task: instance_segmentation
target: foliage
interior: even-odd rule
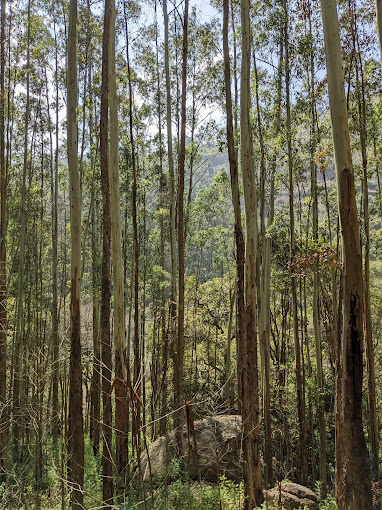
[[[198,483],[179,480],[173,483],[166,489],[167,493],[167,502],[162,501],[164,489],[160,495],[156,495],[155,504],[155,508],[159,510],[182,510],[186,508],[192,510],[215,510],[222,508],[229,510],[235,510],[240,508],[243,501],[243,489],[242,484],[238,485],[222,477],[219,484],[215,485],[211,485],[204,483]]]

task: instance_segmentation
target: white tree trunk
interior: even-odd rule
[[[258,382],[257,339],[257,304],[256,300],[257,282],[256,260],[257,256],[257,202],[253,163],[252,145],[250,119],[250,57],[251,47],[250,24],[250,5],[249,0],[241,0],[242,49],[241,78],[240,110],[241,148],[241,164],[243,179],[246,226],[245,259],[245,304],[247,332],[245,346],[243,350],[244,355],[242,380],[243,386],[243,400],[242,404],[243,426],[244,484],[246,498],[245,503],[245,509],[248,510],[261,504],[263,497],[261,485],[259,434],[259,405]]]
[[[339,510],[349,509],[372,510],[372,498],[369,454],[367,450],[362,423],[363,342],[363,289],[362,260],[355,192],[346,100],[345,95],[338,19],[335,0],[321,0],[321,4],[324,32],[330,107],[337,182],[338,204],[341,228],[344,282],[343,334],[341,356],[342,366],[341,373],[342,381],[341,390],[342,400],[340,404],[339,427],[336,427],[340,435],[336,441],[336,468],[338,475],[336,491]]]

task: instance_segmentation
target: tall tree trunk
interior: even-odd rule
[[[20,440],[20,426],[19,419],[21,408],[21,390],[23,350],[24,322],[24,276],[25,254],[25,241],[27,220],[26,211],[26,185],[28,165],[29,161],[28,154],[28,139],[30,108],[30,77],[28,72],[26,78],[26,104],[24,130],[24,154],[22,180],[21,211],[20,234],[20,238],[18,268],[17,307],[15,342],[15,354],[14,358],[15,362],[14,375],[13,400],[13,410],[14,424],[13,428],[14,444],[14,458],[17,463],[19,453],[18,449]],[[29,70],[30,63],[30,0],[28,4],[27,51],[27,60],[26,65]]]
[[[376,14],[377,28],[378,36],[380,51],[380,57],[382,61],[382,0],[375,0],[376,4]]]
[[[285,76],[286,90],[286,103],[287,117],[286,121],[287,135],[288,166],[289,180],[289,204],[290,226],[290,255],[291,277],[293,328],[295,359],[296,387],[299,430],[299,454],[300,480],[303,485],[307,485],[308,481],[307,450],[307,445],[305,415],[305,405],[303,395],[303,388],[301,372],[301,361],[298,314],[296,283],[296,277],[294,273],[295,244],[294,219],[294,193],[293,170],[292,141],[291,123],[290,100],[289,38],[288,31],[288,8],[286,0],[284,1],[285,29],[284,27],[285,48],[285,60],[286,72]]]
[[[240,125],[241,137],[240,144],[244,194],[246,227],[245,266],[245,299],[246,333],[245,344],[241,353],[243,357],[242,374],[242,402],[244,473],[245,509],[248,510],[261,504],[263,497],[261,485],[259,436],[259,399],[257,345],[257,304],[256,300],[257,280],[257,210],[256,187],[254,176],[251,129],[250,124],[250,68],[251,46],[250,23],[250,0],[241,0],[241,18],[242,36],[241,43],[242,51],[241,74],[240,115]]]
[[[8,333],[7,320],[7,282],[6,259],[6,241],[7,229],[6,206],[7,183],[5,159],[5,50],[5,33],[6,11],[6,0],[1,0],[1,6],[0,61],[0,163],[0,410],[0,484],[6,481],[7,426],[6,391],[7,331]]]
[[[231,346],[233,337],[232,332],[233,328],[234,316],[236,297],[236,286],[231,290],[230,288],[230,299],[229,318],[227,332],[227,342],[225,366],[225,372],[224,376],[225,384],[225,398],[227,410],[227,414],[231,414],[231,402],[233,390],[232,386],[231,367]],[[196,311],[195,314],[196,317]],[[196,336],[196,330],[195,333]]]
[[[93,450],[95,454],[99,454],[101,412],[101,357],[100,334],[100,301],[99,297],[100,291],[99,262],[99,257],[98,212],[98,202],[95,195],[95,172],[94,149],[93,147],[94,141],[93,131],[94,127],[93,119],[94,109],[94,104],[92,90],[92,65],[91,58],[89,58],[89,99],[90,103],[89,120],[90,165],[90,169],[93,176],[91,194],[91,241],[92,263],[92,322],[93,344],[93,360],[91,384],[91,391],[90,436],[93,443]]]
[[[71,233],[71,347],[70,356],[69,379],[68,454],[68,477],[72,488],[71,497],[71,509],[83,509],[84,455],[83,415],[82,400],[81,336],[80,315],[81,269],[81,193],[78,166],[77,101],[77,32],[76,28],[77,20],[77,0],[71,0],[69,10],[68,46],[67,95],[67,149],[69,172],[69,185]]]
[[[165,53],[164,51],[165,63],[166,95],[166,113],[167,135],[168,166],[169,172],[170,217],[170,245],[171,267],[171,283],[170,306],[171,328],[171,341],[173,345],[175,341],[176,325],[177,279],[176,272],[177,265],[176,260],[176,199],[175,180],[173,154],[172,135],[172,113],[171,86],[169,66],[169,35],[167,5],[167,0],[163,0],[164,28],[164,35]]]
[[[37,509],[41,507],[41,488],[42,474],[43,454],[42,441],[43,427],[42,416],[44,395],[43,366],[43,338],[45,334],[43,326],[43,315],[44,311],[43,294],[42,252],[43,246],[43,219],[45,214],[43,197],[44,189],[44,161],[45,157],[44,150],[44,132],[41,128],[41,163],[40,202],[41,200],[39,223],[36,229],[36,238],[37,242],[36,249],[36,293],[35,300],[38,305],[36,312],[36,324],[35,329],[36,343],[34,356],[35,358],[35,382],[34,397],[32,393],[32,402],[34,403],[36,411],[36,441],[35,464],[36,500]],[[48,86],[46,80],[46,69],[44,70],[47,96],[47,110],[49,116],[50,114],[48,91]],[[52,144],[50,144],[50,169],[52,178],[53,153],[52,148]],[[52,141],[51,136],[51,129],[50,132],[50,141]]]
[[[108,163],[108,91],[110,36],[110,29],[112,13],[112,0],[105,0],[102,63],[101,107],[100,116],[100,155],[101,177],[103,204],[103,242],[101,296],[101,317],[100,321],[101,343],[102,373],[103,434],[102,461],[103,503],[105,507],[113,506],[113,490],[112,451],[112,414],[111,391],[112,367],[112,354],[110,324],[110,273],[111,251],[111,227],[110,194]]]
[[[368,174],[367,169],[368,165],[367,156],[366,105],[363,68],[360,49],[358,44],[358,48],[353,48],[359,52],[356,64],[356,80],[359,122],[359,128],[361,147],[363,178],[363,215],[365,234],[364,269],[364,323],[365,345],[367,377],[368,391],[369,417],[369,438],[371,447],[373,474],[373,481],[379,482],[379,448],[376,403],[376,392],[373,339],[372,330],[372,323],[370,297],[370,236],[369,213]],[[358,42],[358,37],[356,21],[354,21],[355,38]]]
[[[349,131],[342,64],[342,60],[336,4],[335,0],[321,0],[321,4],[325,43],[329,96],[338,193],[338,206],[341,225],[344,277],[343,301],[344,305],[343,316],[342,373],[341,389],[342,399],[340,413],[340,425],[337,430],[342,448],[341,463],[335,467],[339,475],[337,491],[339,510],[350,508],[361,510],[372,510],[372,501],[370,463],[362,425],[363,340],[363,290],[362,259],[359,232]]]
[[[108,75],[110,119],[110,145],[108,165],[110,189],[111,217],[111,240],[114,300],[114,331],[115,367],[116,384],[115,417],[116,443],[116,459],[118,474],[124,483],[127,474],[128,454],[127,418],[128,411],[125,354],[125,315],[124,292],[124,272],[122,256],[122,249],[120,215],[120,198],[119,181],[118,130],[117,95],[116,82],[115,57],[115,23],[116,13],[114,0],[111,0],[111,7],[109,45],[109,60]]]
[[[266,173],[265,150],[261,120],[259,94],[259,89],[258,76],[255,51],[253,53],[255,77],[256,81],[255,87],[255,91],[257,115],[257,127],[261,154],[260,161],[260,226],[261,246],[262,250],[261,257],[259,252],[259,263],[261,270],[259,277],[261,299],[258,303],[259,309],[259,331],[260,349],[262,365],[261,369],[262,375],[263,409],[264,423],[264,479],[266,488],[273,486],[272,456],[271,431],[270,402],[270,280],[271,258],[271,240],[270,236],[266,236],[266,226],[265,217],[267,213],[266,209]],[[268,209],[268,228],[273,223],[274,211],[274,191],[271,191],[270,202]],[[273,180],[273,170],[271,177]]]
[[[223,41],[224,63],[225,98],[227,141],[230,172],[232,202],[234,213],[234,228],[236,251],[236,303],[237,325],[237,337],[236,341],[238,354],[237,363],[238,403],[241,413],[243,394],[242,376],[244,355],[243,350],[246,344],[245,309],[245,292],[244,285],[245,257],[245,245],[242,226],[240,198],[240,189],[238,167],[238,159],[235,141],[235,131],[237,127],[236,111],[235,114],[235,124],[233,119],[232,104],[231,81],[229,43],[229,28],[228,24],[229,10],[229,5],[228,0],[224,0],[223,5]],[[236,90],[236,78],[235,76],[235,92]]]
[[[237,325],[237,349],[239,354],[237,362],[238,396],[240,408],[242,408],[243,396],[243,385],[241,380],[243,369],[244,354],[243,350],[246,342],[245,305],[244,277],[245,263],[245,247],[243,234],[241,217],[240,194],[237,157],[235,144],[232,109],[231,80],[228,34],[228,28],[229,6],[228,0],[224,0],[223,5],[223,40],[224,66],[226,121],[228,152],[230,171],[232,201],[234,212],[234,218],[235,224],[234,228],[236,249],[236,270],[237,274],[236,291]]]
[[[326,443],[325,402],[324,376],[322,362],[322,349],[320,323],[319,274],[318,258],[315,258],[313,264],[313,319],[315,342],[316,359],[317,387],[319,396],[318,403],[319,437],[319,462],[320,484],[320,494],[322,498],[326,498],[327,492],[327,466]],[[310,47],[310,59],[308,73],[308,79],[311,101],[310,107],[311,111],[310,150],[311,184],[312,208],[313,238],[316,248],[318,243],[318,203],[317,180],[317,166],[315,160],[315,153],[317,146],[318,137],[317,128],[317,118],[315,92],[315,77],[314,54],[313,46]],[[312,41],[311,7],[309,7],[309,12],[308,19],[310,39]],[[314,450],[312,450],[312,458],[314,455]]]
[[[175,395],[175,406],[176,410],[174,423],[177,435],[177,442],[180,452],[183,453],[182,434],[181,428],[183,424],[184,414],[184,376],[183,372],[184,368],[184,290],[185,253],[184,246],[185,239],[184,224],[184,188],[185,166],[186,134],[186,91],[187,69],[188,37],[188,11],[189,1],[185,0],[185,4],[183,28],[182,71],[181,119],[181,129],[178,168],[178,276],[179,280],[178,311],[178,331],[177,340],[174,352],[174,373]]]
[[[52,200],[52,336],[53,358],[52,377],[53,381],[52,386],[52,427],[53,437],[57,439],[60,433],[60,423],[58,394],[59,376],[59,340],[58,329],[59,323],[58,300],[58,281],[57,277],[58,259],[58,169],[59,147],[59,93],[58,70],[58,51],[56,35],[56,29],[55,32],[55,77],[56,99],[55,124],[56,146],[55,152],[54,171],[52,166],[51,188]]]
[[[140,248],[138,228],[137,205],[137,158],[134,135],[133,112],[133,100],[132,83],[129,52],[129,42],[128,35],[126,5],[125,7],[126,52],[128,71],[129,103],[129,124],[131,152],[132,172],[132,204],[133,238],[134,282],[134,361],[133,384],[135,390],[138,395],[141,391],[141,376],[142,374],[140,344],[139,317],[139,274]],[[132,427],[133,439],[136,449],[138,468],[140,475],[141,433],[141,419],[140,402],[136,397],[133,403],[133,422]]]
[[[171,87],[169,64],[169,20],[167,10],[167,0],[163,0],[164,32],[164,56],[165,70],[166,92],[166,113],[167,135],[167,150],[169,177],[169,191],[170,213],[170,246],[171,268],[170,316],[170,344],[174,353],[176,341],[176,319],[177,297],[177,277],[176,273],[177,269],[176,250],[176,195],[175,176],[173,154],[172,131],[172,110]],[[166,393],[165,391],[162,400],[164,410],[167,406],[166,401]],[[162,428],[165,428],[166,418],[162,422]],[[167,351],[163,352],[167,357]]]
[[[156,432],[159,431],[159,435],[165,435],[166,431],[167,416],[167,388],[165,383],[167,375],[168,355],[168,333],[166,330],[165,288],[164,283],[164,276],[163,276],[158,291],[160,296],[160,321],[158,329],[158,338],[161,338],[162,348],[161,365],[159,363],[160,353],[160,349],[159,344],[157,350],[157,360],[155,360],[155,378],[157,385],[155,389],[155,399],[159,405],[159,411],[160,419],[158,428],[155,422],[155,416],[153,413],[153,435],[152,440],[156,439]],[[163,173],[163,155],[162,120],[161,107],[162,109],[161,86],[159,59],[158,30],[156,10],[157,6],[155,2],[156,40],[156,63],[157,85],[157,103],[158,125],[159,151],[159,202],[158,207],[163,210],[164,204],[165,182],[165,177]],[[163,270],[163,275],[165,270],[165,228],[163,215],[160,215],[160,264]],[[158,367],[162,368],[161,384],[158,384]],[[152,411],[155,413],[155,406]]]
[[[95,199],[92,206],[92,225],[91,244],[92,254],[92,322],[93,344],[93,360],[91,386],[91,404],[90,427],[90,435],[93,445],[93,451],[96,456],[99,452],[100,434],[101,412],[101,357],[100,334],[100,302],[99,297],[100,289],[99,266],[99,237],[97,234],[99,223],[98,216],[96,212],[97,202]]]

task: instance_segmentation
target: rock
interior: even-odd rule
[[[194,479],[200,478],[208,482],[216,482],[222,474],[228,479],[238,482],[242,481],[242,455],[241,451],[242,431],[241,415],[228,415],[226,416],[216,416],[194,422],[195,435],[197,448],[196,455],[193,454],[193,440],[190,436],[191,454],[189,459],[188,433],[186,425],[182,428],[183,440],[186,452],[183,459],[188,470],[190,477]],[[175,479],[180,473],[171,472],[171,461],[178,458],[175,432],[173,431],[164,436],[157,439],[148,447],[152,476],[155,481],[163,480],[166,475],[171,479]],[[281,498],[279,485],[269,490],[263,492],[265,500],[278,504],[279,500],[287,510],[308,508],[310,510],[318,510],[318,498],[313,491],[301,485],[289,482],[281,483]],[[150,476],[149,466],[146,452],[142,452],[141,465],[144,481],[148,481]]]
[[[270,490],[266,491],[265,497],[266,501],[277,503],[281,503],[281,505],[289,510],[301,508],[300,499],[296,496],[292,494],[282,491],[280,492],[278,488],[275,488]]]
[[[303,498],[304,499],[300,499],[300,505],[303,509],[305,507],[309,510],[317,510],[318,508],[318,503],[316,503],[309,499]]]
[[[288,509],[308,508],[310,510],[318,510],[318,497],[313,491],[301,485],[289,482],[281,484],[281,498],[280,495],[280,488],[279,486],[264,492],[264,497],[267,501],[279,503],[279,500],[284,507]]]
[[[297,496],[297,498],[310,500],[318,504],[318,498],[316,494],[310,489],[306,487],[296,483],[286,482],[288,483],[282,483],[282,490]]]
[[[194,425],[197,451],[196,456],[192,453],[189,460],[189,453],[187,428],[185,424],[182,431],[186,453],[184,460],[191,478],[201,478],[210,482],[216,482],[222,474],[231,480],[238,482],[242,479],[241,454],[241,441],[242,437],[241,416],[237,415],[228,415],[226,416],[217,416],[195,421]],[[154,479],[163,479],[166,475],[166,467],[170,466],[171,460],[178,457],[175,433],[173,430],[166,436],[159,438],[148,447],[152,475]],[[142,452],[141,465],[144,481],[149,480],[149,466],[147,460],[147,454]],[[193,439],[189,438],[192,450],[193,448]],[[171,472],[167,475],[171,477]]]

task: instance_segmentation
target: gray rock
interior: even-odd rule
[[[191,478],[201,478],[207,481],[216,482],[222,474],[231,480],[238,482],[242,479],[241,446],[242,431],[241,426],[241,415],[228,415],[211,417],[194,422],[196,442],[196,454],[194,454],[194,441],[190,437],[190,451],[186,424],[182,429],[183,439],[186,452],[184,460]],[[159,438],[148,447],[152,475],[154,479],[163,479],[166,475],[166,469],[170,464],[172,459],[178,458],[175,432],[173,431],[166,436]],[[141,464],[144,481],[149,480],[150,471],[146,453],[144,452],[141,459]]]
[[[315,502],[309,499],[303,498],[301,499],[300,500],[300,505],[303,509],[305,507],[309,510],[317,510],[318,508],[318,503]]]
[[[282,491],[280,492],[278,488],[276,488],[266,491],[265,498],[267,501],[272,502],[277,504],[281,503],[281,505],[289,510],[301,508],[300,499],[296,496],[292,494]]]
[[[188,470],[190,477],[194,479],[200,478],[209,482],[216,482],[222,474],[228,479],[238,482],[242,481],[242,451],[241,447],[242,435],[242,425],[241,416],[236,415],[210,417],[202,420],[195,421],[194,425],[196,441],[196,453],[194,453],[194,443],[192,437],[188,438],[186,425],[182,428],[183,440],[186,452],[183,460]],[[279,486],[264,492],[264,498],[270,502],[281,503],[287,510],[308,508],[310,510],[318,510],[318,498],[312,490],[295,483],[287,482],[281,484],[281,494]],[[166,475],[171,479],[176,478],[176,473],[171,473],[171,464],[173,459],[179,458],[177,448],[175,432],[173,431],[164,436],[159,438],[150,445],[148,449],[152,475],[154,480],[163,480]],[[146,452],[142,452],[141,464],[144,481],[148,481],[150,474],[149,465]]]
[[[270,502],[280,503],[289,510],[296,509],[300,509],[305,507],[311,510],[318,510],[318,497],[313,491],[299,484],[289,482],[281,484],[281,493],[279,486],[264,492],[265,499]]]
[[[289,483],[283,483],[282,486],[282,490],[289,493],[296,495],[298,498],[303,499],[307,499],[312,501],[318,504],[318,498],[316,494],[310,489],[306,487],[296,483],[287,482]]]

